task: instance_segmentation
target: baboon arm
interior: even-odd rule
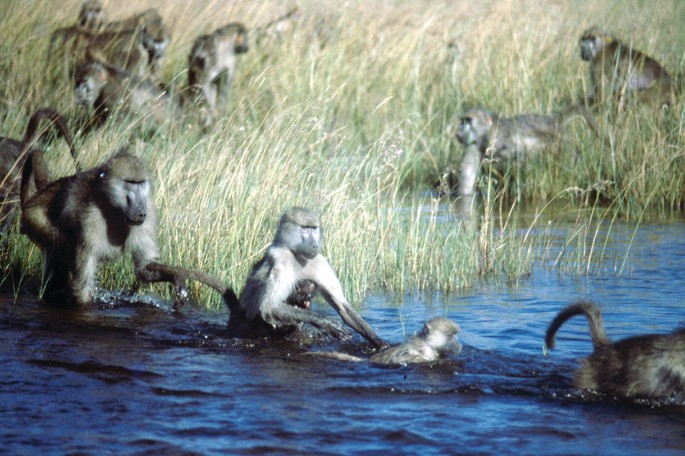
[[[307,268],[312,274],[307,278],[315,282],[325,300],[335,309],[346,324],[376,346],[381,347],[385,345],[383,341],[346,300],[343,291],[342,286],[335,273],[325,258],[321,256],[319,256],[311,261]]]
[[[351,338],[351,334],[344,326],[333,320],[331,320],[322,315],[310,310],[301,309],[282,303],[280,305],[274,306],[271,310],[271,322],[277,324],[277,326],[292,325],[298,325],[302,323],[309,324],[321,330],[334,337],[345,340]]]

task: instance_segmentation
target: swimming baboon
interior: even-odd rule
[[[203,122],[206,127],[214,123],[218,108],[217,104],[224,106],[237,65],[237,55],[248,51],[248,46],[245,27],[239,23],[231,23],[215,30],[212,34],[199,36],[193,44],[189,57],[188,84],[189,95],[193,103],[204,104],[207,111]]]
[[[5,232],[15,218],[15,209],[19,207],[19,197],[21,169],[26,159],[34,152],[38,151],[35,145],[40,133],[39,127],[41,120],[46,120],[56,127],[58,131],[67,143],[73,159],[76,160],[76,152],[71,135],[68,130],[66,120],[54,110],[47,108],[43,108],[35,111],[30,118],[23,139],[19,140],[4,137],[0,137],[0,232]],[[40,189],[47,185],[51,179],[40,154],[33,153],[34,160],[32,176],[36,188]]]
[[[592,27],[583,33],[579,42],[581,58],[586,61],[590,62],[590,72],[592,91],[588,102],[593,105],[599,101],[614,98],[618,101],[618,108],[622,109],[627,99],[634,96],[640,102],[660,108],[665,105],[673,105],[675,101],[675,96],[670,76],[667,72],[657,61],[626,44],[609,35],[597,27]]]
[[[595,352],[581,361],[581,367],[576,371],[573,382],[576,387],[627,397],[642,396],[658,397],[685,392],[685,328],[670,334],[658,335],[654,334],[631,337],[611,343],[605,335],[601,312],[598,307],[588,302],[578,302],[568,306],[557,314],[548,327],[545,338],[545,352],[554,348],[556,332],[565,321],[576,315],[586,315]]]
[[[137,278],[144,283],[164,281],[178,284],[178,278],[160,272],[147,270],[148,263],[159,261],[159,251],[156,239],[156,210],[151,193],[150,171],[143,161],[122,149],[100,166],[53,182],[31,196],[27,180],[32,170],[32,160],[27,160],[23,168],[20,198],[22,211],[22,231],[41,248],[45,258],[46,294],[50,300],[65,300],[83,304],[91,301],[95,285],[95,275],[100,264],[114,260],[128,251],[132,254]]]
[[[309,324],[335,337],[349,338],[349,332],[339,323],[313,311],[289,305],[285,302],[301,280],[312,281],[325,300],[335,309],[346,324],[375,345],[382,346],[383,342],[346,300],[339,280],[327,260],[320,254],[323,238],[318,216],[306,208],[296,207],[285,211],[281,218],[275,237],[262,259],[253,266],[240,297],[238,308],[232,309],[228,325],[229,332],[236,337],[256,337],[291,333],[303,324]]]
[[[457,335],[460,330],[459,326],[453,321],[443,317],[437,317],[431,319],[424,324],[422,331],[403,344],[387,348],[372,355],[368,360],[373,364],[394,365],[416,363],[428,363],[438,361],[441,357],[456,356],[461,352],[462,347],[458,340]],[[320,356],[342,360],[360,362],[367,359],[338,352],[308,352],[305,354]]]
[[[76,104],[94,109],[90,127],[99,127],[107,120],[111,113],[117,110],[122,113],[132,113],[144,119],[150,119],[154,125],[158,125],[177,112],[178,108],[176,101],[165,92],[147,79],[143,79],[101,61],[88,60],[81,63],[77,68],[75,82]]]
[[[599,130],[595,121],[584,106],[578,105],[567,109],[559,114],[550,116],[531,114],[523,114],[509,118],[494,114],[480,108],[470,108],[460,118],[460,123],[456,135],[459,142],[465,146],[460,167],[460,183],[458,191],[461,196],[474,194],[476,178],[484,158],[492,164],[493,169],[500,173],[504,173],[508,165],[524,166],[527,160],[538,154],[543,150],[558,144],[561,139],[563,127],[571,118],[581,114],[595,134],[599,136]]]
[[[56,29],[52,34],[49,42],[46,65],[49,66],[53,53],[54,43],[61,38],[62,42],[61,47],[62,49],[65,78],[69,79],[69,56],[74,56],[78,53],[77,49],[83,50],[82,46],[89,38],[100,30],[106,20],[106,13],[103,8],[102,2],[98,0],[85,0],[82,5],[77,23],[71,26]],[[69,50],[67,43],[73,39]]]

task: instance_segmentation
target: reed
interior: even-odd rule
[[[592,272],[612,231],[588,229],[620,217],[640,221],[681,208],[684,200],[683,153],[685,109],[681,102],[662,117],[632,109],[619,117],[600,112],[603,138],[593,138],[580,121],[571,123],[559,153],[534,162],[527,172],[509,176],[507,184],[482,185],[484,202],[473,218],[465,217],[458,203],[431,191],[434,181],[458,166],[461,151],[449,130],[464,107],[477,104],[508,115],[524,112],[551,113],[582,94],[587,82],[587,68],[578,58],[577,39],[582,30],[602,18],[605,27],[659,60],[674,75],[682,74],[685,63],[681,18],[685,16],[685,4],[676,0],[659,4],[581,1],[569,3],[503,1],[478,5],[445,1],[360,2],[300,2],[300,17],[291,32],[265,40],[242,57],[225,115],[209,134],[203,135],[185,125],[166,123],[155,134],[142,136],[126,122],[109,122],[102,130],[77,139],[84,167],[96,165],[117,147],[126,144],[155,168],[155,198],[159,208],[159,235],[163,260],[211,271],[240,289],[252,263],[258,259],[271,238],[283,208],[301,204],[321,212],[326,238],[325,252],[340,275],[350,299],[357,302],[369,288],[408,292],[428,290],[457,291],[482,278],[514,282],[532,272],[536,261],[576,273]],[[75,117],[71,88],[54,70],[46,74],[43,65],[50,31],[74,21],[81,2],[36,1],[30,9],[23,0],[6,0],[0,26],[5,32],[0,49],[9,58],[0,59],[2,135],[20,137],[32,110],[47,105]],[[186,56],[195,37],[228,22],[241,21],[251,28],[264,24],[288,9],[280,2],[196,0],[169,2],[108,0],[106,6],[113,20],[153,6],[159,9],[173,35],[162,78],[178,86],[186,83]],[[515,215],[519,205],[551,212],[555,201],[579,215],[577,231],[565,234],[567,246],[595,237],[572,259],[553,250],[543,234],[559,222],[546,217],[520,222]],[[3,277],[15,265],[32,276],[39,269],[35,249],[15,232],[4,241],[12,246],[2,251]],[[114,288],[134,282],[129,261],[105,267],[101,285]],[[49,153],[52,168],[61,176],[74,171],[61,144],[55,141]],[[217,303],[209,291],[201,291],[201,301]]]

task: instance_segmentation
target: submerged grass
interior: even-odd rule
[[[682,101],[661,116],[635,108],[620,114],[598,113],[603,137],[595,139],[580,121],[570,124],[560,151],[531,164],[528,170],[505,177],[506,184],[483,185],[483,203],[472,217],[464,217],[464,205],[430,191],[435,181],[458,168],[461,151],[449,131],[461,110],[476,104],[509,116],[524,112],[552,113],[586,91],[587,69],[578,56],[577,37],[593,20],[659,60],[679,80],[685,66],[685,37],[680,33],[685,4],[675,0],[656,5],[633,1],[559,3],[509,0],[462,4],[450,1],[320,2],[233,1],[137,2],[134,9],[122,0],[104,2],[112,20],[155,6],[166,20],[173,37],[162,78],[177,85],[185,84],[186,58],[194,38],[228,22],[239,21],[254,29],[297,5],[301,13],[293,30],[257,43],[241,59],[225,115],[210,133],[203,136],[190,126],[167,122],[153,134],[142,135],[126,121],[110,122],[97,132],[76,138],[83,167],[95,166],[119,146],[128,144],[155,169],[155,198],[159,207],[159,237],[164,261],[214,272],[238,289],[272,237],[281,212],[289,205],[305,205],[321,213],[326,237],[325,250],[352,300],[359,300],[368,289],[457,291],[486,276],[511,283],[530,273],[536,260],[568,273],[589,273],[610,254],[611,226],[620,218],[638,222],[682,208],[685,196],[683,154],[685,107]],[[0,21],[1,30],[10,31],[0,45],[0,113],[4,136],[21,137],[31,111],[44,105],[76,117],[72,91],[54,67],[46,74],[43,66],[50,31],[74,21],[81,2],[22,1],[7,0]],[[13,271],[35,277],[40,274],[39,255],[16,231],[8,236],[1,254],[4,278]],[[134,282],[128,261],[104,267],[102,286],[114,288]],[[74,172],[63,145],[55,141],[48,155],[56,175]],[[515,215],[519,206],[533,207],[537,217],[522,221]],[[565,247],[559,251],[551,240],[562,236]],[[567,213],[578,214],[566,232]],[[626,266],[622,255],[614,269],[620,273]],[[201,299],[207,303],[210,292],[202,291]]]

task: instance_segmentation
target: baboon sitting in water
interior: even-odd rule
[[[17,140],[0,136],[0,232],[4,232],[14,220],[14,214],[19,205],[21,170],[26,159],[31,156],[34,162],[32,175],[36,188],[40,189],[47,185],[51,179],[50,175],[39,152],[35,145],[40,132],[39,127],[41,120],[48,120],[55,126],[67,144],[74,160],[76,160],[76,152],[71,135],[68,130],[66,120],[54,110],[47,108],[42,108],[34,112],[29,120],[23,140]]]
[[[101,263],[112,261],[127,252],[132,254],[137,278],[144,283],[164,281],[176,284],[180,281],[175,276],[147,269],[149,263],[158,261],[160,255],[156,239],[156,210],[151,193],[150,173],[144,162],[122,149],[101,166],[55,181],[31,196],[28,184],[28,178],[32,171],[32,160],[27,160],[23,168],[21,188],[22,230],[30,239],[40,247],[44,255],[47,286],[46,295],[52,301],[74,301],[78,304],[88,303],[92,300],[97,269]]]
[[[580,115],[584,118],[595,134],[599,135],[599,130],[594,120],[584,107],[579,105],[569,108],[561,114],[550,116],[531,114],[523,114],[509,118],[494,114],[480,108],[470,108],[460,118],[460,122],[456,135],[459,142],[464,145],[464,149],[460,166],[460,175],[459,196],[474,194],[476,180],[483,160],[489,160],[494,170],[503,175],[509,165],[524,166],[527,160],[556,145],[560,142],[564,124],[573,117]]]
[[[667,396],[678,393],[685,393],[685,328],[670,334],[659,335],[655,334],[630,337],[613,343],[606,337],[600,310],[594,304],[587,302],[577,302],[560,311],[548,327],[545,338],[545,351],[554,349],[556,332],[566,320],[577,315],[586,315],[595,352],[581,361],[581,367],[576,371],[573,382],[576,387],[627,397],[644,396],[654,397]]]
[[[593,105],[600,101],[616,100],[620,110],[625,105],[626,99],[633,97],[642,103],[660,108],[665,105],[669,106],[675,104],[675,97],[674,90],[670,76],[667,72],[657,61],[606,33],[597,27],[592,27],[583,33],[579,42],[581,58],[590,63],[590,73],[592,89],[590,96],[589,103]]]
[[[323,238],[318,215],[307,209],[296,207],[286,211],[282,216],[275,236],[262,259],[254,265],[239,299],[238,308],[232,308],[228,326],[229,332],[236,337],[254,337],[289,334],[304,324],[309,324],[331,335],[344,338],[349,337],[348,331],[337,322],[313,311],[286,304],[287,299],[302,280],[312,281],[324,299],[335,309],[346,324],[375,345],[382,346],[383,342],[347,301],[339,280],[327,260],[320,254]]]

